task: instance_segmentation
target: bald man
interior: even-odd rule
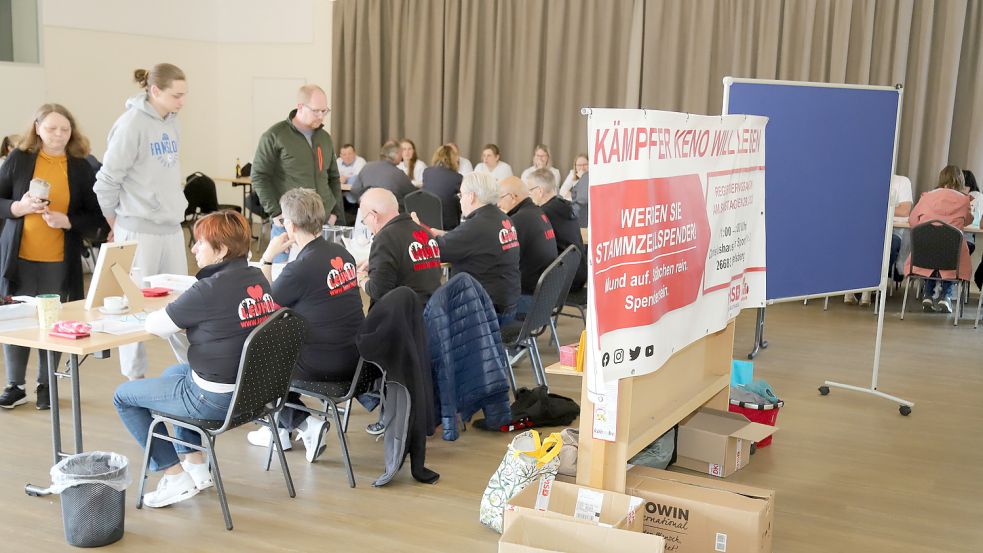
[[[360,265],[358,273],[359,283],[374,303],[392,289],[401,286],[407,286],[414,290],[425,303],[440,285],[442,273],[439,248],[436,240],[406,214],[400,214],[399,204],[393,192],[383,188],[370,188],[363,193],[360,200],[360,216],[362,221],[375,235],[367,261]]]
[[[520,255],[519,263],[521,296],[517,308],[517,314],[525,313],[531,305],[532,297],[540,276],[558,256],[557,245],[553,228],[543,210],[531,200],[527,186],[520,178],[513,176],[502,180],[499,185],[499,208],[509,216],[517,230]]]

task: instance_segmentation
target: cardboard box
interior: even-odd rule
[[[538,483],[529,485],[509,500],[504,516],[503,530],[507,528],[519,515],[538,516],[598,524],[638,532],[642,532],[642,499],[619,493],[591,488],[547,479],[540,479]]]
[[[643,532],[663,536],[666,541],[665,551],[675,553],[701,553],[712,552],[735,553],[770,553],[772,549],[774,506],[774,491],[698,476],[635,466],[627,474],[626,491],[645,500],[643,519]]]
[[[775,427],[751,422],[741,414],[713,409],[703,408],[698,411],[687,420],[680,424],[677,445],[677,460],[675,465],[718,477],[726,477],[747,465],[750,460],[750,448],[752,443],[763,440],[779,429]]]
[[[642,533],[581,523],[570,520],[554,519],[530,514],[520,513],[504,531],[499,541],[498,553],[541,553],[545,552],[586,553],[612,552],[625,553],[664,553],[664,541],[661,537]]]

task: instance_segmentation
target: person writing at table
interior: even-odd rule
[[[325,240],[320,236],[326,216],[322,199],[313,189],[295,188],[284,193],[278,201],[285,233],[272,239],[262,258],[262,272],[272,283],[273,296],[279,305],[293,309],[308,322],[305,342],[292,375],[292,379],[310,382],[328,382],[351,381],[360,355],[354,342],[364,318],[361,297],[357,286],[355,260],[343,246]],[[295,430],[305,446],[307,462],[314,462],[324,450],[323,437],[328,427],[328,421],[295,409],[284,407],[280,414],[278,434],[284,449],[291,449],[289,434]],[[297,257],[286,265],[276,279],[272,280],[272,261],[292,246],[298,249]],[[250,444],[269,447],[271,434],[270,429],[265,426],[246,435]],[[300,395],[290,392],[288,403],[300,404]]]
[[[964,183],[963,173],[957,166],[949,165],[940,172],[937,188],[923,194],[909,215],[909,223],[912,228],[921,223],[933,220],[939,220],[960,229],[970,224],[973,219],[970,196],[963,193]],[[924,278],[923,309],[952,313],[951,298],[952,282],[928,278]],[[962,240],[958,274],[954,271],[939,271],[942,278],[957,278],[968,281],[972,271],[969,251],[965,239]],[[911,273],[925,277],[930,277],[934,271],[926,268],[912,267],[910,256],[906,262],[906,273]]]
[[[73,301],[83,299],[83,277],[81,259],[83,234],[94,234],[105,222],[93,189],[94,173],[85,158],[89,153],[89,141],[79,130],[71,113],[60,104],[44,104],[36,113],[28,130],[0,169],[0,218],[5,220],[0,238],[0,295],[58,294],[62,300]],[[7,385],[0,397],[0,407],[11,408],[26,403],[25,380],[30,348],[11,345],[3,345]],[[48,355],[42,351],[39,356],[36,409],[47,409],[50,405],[48,386]],[[47,200],[30,192],[32,179],[42,179],[49,184]],[[55,354],[55,364],[61,355]]]
[[[153,410],[204,420],[224,420],[230,407],[237,377],[240,357],[248,334],[281,307],[273,299],[269,283],[260,270],[247,265],[251,232],[245,218],[235,211],[223,210],[200,218],[194,226],[195,243],[192,252],[199,267],[196,283],[165,308],[150,314],[146,321],[146,331],[161,337],[171,336],[185,330],[189,344],[188,363],[171,366],[159,377],[129,381],[116,388],[114,404],[125,427],[141,446],[145,448]],[[203,453],[160,439],[154,439],[150,451],[150,471],[164,471],[156,490],[145,495],[144,504],[153,508],[162,507],[191,498],[200,491],[214,485]],[[175,427],[177,438],[200,445],[200,436],[194,431]],[[183,464],[179,460],[179,454],[187,455]]]

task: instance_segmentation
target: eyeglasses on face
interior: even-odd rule
[[[373,215],[377,213],[373,210],[369,210],[368,212],[364,214],[360,220],[361,225],[366,225],[366,219],[371,215]]]
[[[306,104],[304,104],[304,108],[305,107],[309,110],[317,115],[324,116],[326,115],[331,111],[330,108],[318,109],[316,109]]]

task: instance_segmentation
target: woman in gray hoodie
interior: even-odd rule
[[[187,88],[185,76],[181,68],[162,62],[150,70],[138,69],[134,71],[134,79],[143,90],[126,101],[126,110],[114,124],[109,134],[107,150],[94,187],[102,212],[112,229],[109,239],[121,242],[134,241],[139,243],[133,265],[136,273],[146,276],[163,273],[187,275],[187,256],[181,224],[187,204],[182,188],[180,161],[180,133],[176,115],[184,105]],[[144,345],[138,344],[120,348],[121,373],[132,380],[144,377],[148,366]],[[179,356],[184,348],[177,342],[171,342]]]

